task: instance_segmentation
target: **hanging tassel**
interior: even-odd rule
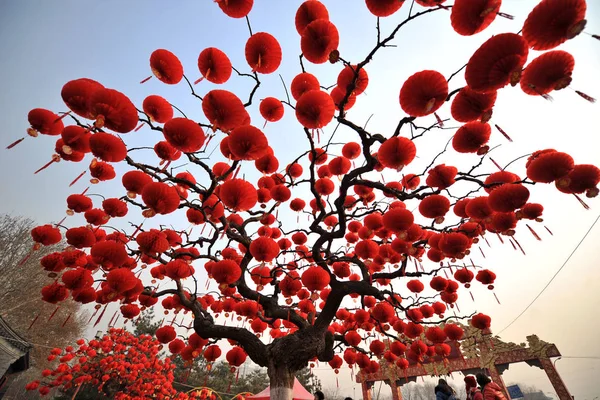
[[[508,140],[511,142],[513,141],[509,135],[501,128],[496,124],[495,125],[496,129]]]
[[[88,321],[88,325],[97,313],[99,309],[100,308],[96,309],[95,309],[94,313],[91,315]]]
[[[584,208],[584,209],[589,210],[590,208],[577,194],[573,194],[575,197]]]
[[[497,12],[497,15],[504,18],[511,20],[514,20],[514,16],[511,15],[506,13],[501,12]]]
[[[25,264],[27,261],[31,256],[36,249],[35,250],[35,245],[26,256],[20,261],[18,265],[19,267]]]
[[[108,324],[109,328],[110,327],[113,321],[117,314],[117,311],[115,311],[115,312],[111,318]]]
[[[84,171],[78,175],[77,174],[77,178],[73,179],[73,180],[70,184],[69,182],[69,187],[73,186],[79,179],[81,179],[82,175],[83,177],[87,171]]]
[[[476,268],[474,263],[472,259],[473,258],[469,258],[470,262],[471,262],[471,266],[474,268]]]
[[[70,319],[72,314],[73,313],[69,313],[69,314],[61,326],[61,328],[64,327],[65,327],[65,326]]]
[[[596,101],[596,99],[580,91],[576,90],[575,91],[576,93],[583,98],[588,101],[592,103],[595,103]]]
[[[47,163],[43,166],[34,172],[34,174],[36,174],[42,171],[47,168],[52,164],[56,162],[59,162],[57,161],[61,159],[60,158],[57,154],[53,155],[52,160]]]
[[[141,81],[140,80],[140,84],[142,84],[146,82],[152,78],[152,76],[150,76],[146,78]]]
[[[484,238],[484,240],[488,246],[489,247],[491,248],[491,244],[490,246],[489,242],[486,237],[482,237]]]
[[[553,234],[551,230],[546,226],[544,224],[544,228],[549,232],[549,234],[553,236]]]
[[[27,330],[30,330],[38,319],[41,314],[42,313],[38,313],[38,314],[33,320]]]
[[[513,235],[513,239],[519,248],[520,250],[523,254],[523,255],[527,255],[526,254],[523,249],[522,247],[515,237]]]
[[[204,81],[204,77],[200,77],[200,78],[194,81],[193,84],[196,85],[202,81],[203,79]]]
[[[486,258],[484,253],[481,247],[479,247],[479,249],[483,257]]]
[[[436,115],[438,114],[434,112],[433,115],[434,115],[436,120],[441,129],[442,128],[444,127],[444,120],[443,122],[439,115]]]
[[[136,132],[140,130],[144,125],[144,123],[142,123],[134,129],[134,132]]]
[[[500,234],[498,233],[496,233],[497,236],[501,243],[504,244],[504,242]]]
[[[527,226],[529,230],[535,238],[539,241],[541,241],[542,240],[538,234],[533,230],[534,229],[530,227],[529,224],[526,224],[526,226]]]
[[[240,170],[241,165],[240,167],[239,165],[235,172],[233,178],[233,179],[237,179],[236,178]]]
[[[317,129],[317,143],[320,144],[320,129]]]
[[[471,291],[469,291],[469,293],[473,301],[475,301],[474,298],[474,297]]]
[[[458,312],[460,313],[461,312],[459,307],[457,303],[454,303]]]
[[[336,387],[339,388],[339,383],[337,375],[336,376]]]
[[[444,271],[443,271],[446,278],[447,279],[449,279],[447,273],[445,269]]]
[[[495,293],[494,291],[493,294],[496,300],[499,305],[501,304],[496,294]]]
[[[237,370],[236,377],[236,381],[235,381],[237,385],[239,378],[239,367]]]
[[[500,166],[495,160],[490,157],[490,159],[495,166],[501,171],[503,171],[503,168],[501,167]]]
[[[104,306],[104,308],[100,314],[98,318],[93,326],[96,327],[98,325],[102,318],[107,308],[108,304]]]
[[[53,318],[58,311],[60,307],[61,306],[57,306],[55,310],[54,310],[50,316],[47,321],[48,322]]]
[[[24,137],[23,137],[19,139],[7,146],[6,149],[10,149],[14,147],[24,140],[26,138]]]
[[[113,327],[115,327],[119,319],[120,315],[121,314],[117,314],[117,316],[114,322]]]

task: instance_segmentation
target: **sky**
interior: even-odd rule
[[[87,76],[128,95],[139,108],[146,95],[158,94],[166,97],[193,119],[205,121],[199,102],[191,96],[185,83],[168,87],[154,78],[141,86],[139,82],[151,74],[148,59],[153,49],[165,48],[178,55],[190,80],[198,79],[197,56],[204,47],[217,47],[226,52],[236,67],[248,73],[243,51],[248,32],[245,21],[227,18],[212,1],[133,1],[26,0],[0,3],[0,68],[4,79],[0,85],[0,143],[3,147],[26,134],[28,110],[38,107],[65,112],[59,91],[68,80]],[[536,241],[525,228],[516,235],[526,251],[526,256],[490,236],[490,247],[483,246],[486,257],[473,253],[473,260],[499,274],[495,291],[501,304],[483,287],[474,288],[475,303],[464,292],[459,304],[464,314],[477,309],[493,317],[492,329],[505,340],[520,343],[531,333],[556,344],[564,357],[556,365],[572,394],[579,399],[593,398],[598,392],[595,380],[600,370],[600,350],[595,345],[600,324],[595,316],[600,302],[600,271],[597,266],[600,227],[595,226],[561,272],[525,314],[504,330],[519,313],[536,297],[569,256],[600,213],[598,199],[587,199],[591,209],[586,211],[572,196],[560,194],[550,185],[534,185],[531,200],[545,205],[544,223],[535,226],[543,241]],[[489,144],[501,146],[491,156],[502,165],[537,149],[552,148],[572,154],[576,162],[600,165],[598,122],[599,105],[584,101],[572,88],[600,98],[600,43],[584,33],[559,47],[574,54],[576,64],[571,87],[552,94],[553,102],[523,94],[518,87],[500,90],[492,120],[512,136],[512,144],[495,130]],[[516,17],[512,20],[498,17],[488,29],[472,37],[461,37],[450,28],[449,12],[442,10],[420,17],[403,27],[390,48],[382,49],[366,69],[370,77],[370,85],[347,116],[358,124],[368,123],[368,131],[390,135],[403,114],[397,98],[402,84],[412,73],[431,68],[447,76],[461,68],[480,45],[493,34],[518,31],[537,0],[504,0],[501,10]],[[77,166],[63,161],[38,174],[32,172],[50,160],[55,138],[40,137],[27,139],[12,150],[0,150],[0,212],[28,216],[42,223],[61,220],[66,208],[65,197],[89,187],[85,177],[70,189],[67,184],[88,166],[90,156]],[[292,22],[300,0],[257,0],[249,16],[253,32],[265,31],[274,35],[283,47],[283,61],[277,73],[262,77],[256,99],[272,96],[284,99],[286,95],[278,75],[288,84],[299,71],[300,40]],[[340,34],[341,57],[355,63],[362,60],[376,42],[376,20],[361,1],[328,0],[324,2]],[[283,120],[264,129],[282,167],[293,160],[307,144],[291,110],[287,108]],[[418,156],[408,172],[420,172],[448,141],[454,130],[435,130],[417,143]],[[552,395],[553,390],[542,370],[519,363],[504,373],[504,381],[534,385]],[[317,75],[323,87],[334,84],[341,66],[305,64],[308,72]],[[122,136],[129,146],[152,145],[161,137],[148,129]],[[589,1],[586,33],[600,33],[600,2]],[[360,397],[360,387],[351,382],[349,369],[343,368],[339,373],[340,394]],[[408,15],[408,0],[398,13],[381,21],[382,36],[388,33]],[[225,87],[245,99],[254,82],[235,76]],[[90,188],[90,192],[119,197],[124,194],[119,182],[109,182]],[[478,162],[476,156],[458,157],[451,150],[439,160],[462,168]],[[335,376],[327,365],[314,367],[326,386],[335,389]],[[177,215],[155,221],[187,227],[184,215]],[[333,142],[357,140],[351,131],[339,129]],[[249,110],[256,126],[263,126],[256,100]],[[135,153],[135,160],[157,162],[151,151]],[[194,88],[202,95],[216,86],[203,81]],[[523,174],[525,159],[511,164],[510,171]],[[461,73],[451,82],[450,89],[462,87],[464,80]],[[438,111],[442,118],[450,118],[449,103]],[[295,223],[296,215],[282,213],[283,222]],[[74,216],[67,221],[71,227],[83,222]],[[422,118],[422,126],[436,122],[431,116]],[[254,181],[261,175],[248,171],[246,178]],[[489,160],[481,172],[495,171]],[[334,131],[334,123],[324,129],[326,137]],[[127,171],[126,165],[117,165],[117,173]],[[221,160],[218,148],[211,160]],[[385,172],[386,179],[395,179],[392,173]],[[531,51],[530,60],[539,53]]]

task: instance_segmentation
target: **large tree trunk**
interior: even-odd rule
[[[316,357],[321,361],[329,361],[333,356],[333,336],[327,330],[310,327],[304,330],[274,340],[267,348],[267,355],[268,363],[267,367],[270,380],[271,399],[284,400],[291,400],[294,381],[296,372],[307,366],[310,360]]]
[[[275,363],[271,363],[268,368],[268,373],[270,380],[270,400],[291,400],[292,398],[294,381],[295,377],[294,372],[289,369],[286,365],[276,365]]]

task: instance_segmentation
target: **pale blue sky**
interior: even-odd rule
[[[55,139],[48,137],[29,138],[9,152],[2,147],[25,134],[28,111],[36,106],[64,112],[59,89],[69,80],[87,76],[128,95],[139,108],[146,95],[161,94],[185,111],[189,117],[204,121],[199,102],[191,96],[185,83],[175,86],[165,85],[154,79],[140,86],[139,81],[150,75],[148,57],[156,48],[166,48],[178,55],[191,81],[199,76],[196,64],[198,54],[204,47],[215,46],[225,51],[239,70],[248,71],[243,52],[248,33],[245,21],[227,18],[212,1],[170,1],[6,0],[0,3],[0,69],[3,79],[0,88],[0,171],[0,210],[33,217],[42,223],[63,218],[66,195],[86,189],[85,179],[70,189],[67,184],[88,166],[90,158],[77,165],[62,162],[34,176],[33,172],[51,158]],[[502,11],[515,16],[515,21],[499,18],[484,33],[464,39],[451,30],[448,11],[438,11],[409,23],[397,36],[397,48],[383,49],[366,69],[372,79],[365,95],[361,96],[348,116],[361,125],[373,113],[368,129],[388,136],[403,115],[398,103],[399,88],[408,76],[423,69],[436,69],[447,76],[462,66],[477,47],[493,33],[518,32],[524,19],[537,0],[505,0]],[[491,314],[496,332],[509,323],[549,280],[583,235],[600,210],[597,199],[589,202],[593,210],[585,212],[572,197],[558,194],[552,187],[536,185],[531,200],[545,202],[546,222],[556,235],[542,234],[544,241],[539,243],[522,231],[519,238],[528,253],[525,257],[491,239],[493,249],[485,249],[487,258],[479,257],[476,262],[485,263],[500,275],[496,291],[503,304],[498,306],[489,291],[479,288],[475,293],[478,309]],[[586,102],[569,89],[553,94],[554,102],[524,95],[517,87],[501,90],[493,118],[516,140],[511,145],[495,132],[491,144],[504,144],[493,157],[503,165],[515,157],[540,148],[555,148],[572,154],[578,163],[600,164],[598,132],[598,105]],[[555,342],[565,356],[600,355],[594,347],[600,325],[594,317],[600,302],[598,293],[600,273],[595,262],[600,234],[598,226],[538,303],[501,336],[519,343],[529,334],[538,333],[542,339]],[[288,85],[298,71],[299,39],[292,22],[299,0],[257,0],[250,17],[254,32],[266,31],[274,35],[282,44],[284,60],[279,70]],[[340,33],[340,54],[354,63],[363,59],[375,42],[375,19],[360,0],[329,0],[325,2]],[[572,86],[600,99],[600,43],[584,34],[560,47],[576,56],[576,66]],[[307,145],[289,107],[281,123],[267,125],[265,132],[283,167]],[[587,398],[598,391],[593,379],[598,376],[600,360],[564,359],[557,364],[575,398]],[[410,172],[420,171],[428,162],[428,156],[442,149],[452,132],[434,132],[418,144],[419,158]],[[505,373],[506,381],[527,381],[548,391],[552,390],[539,370],[519,365]],[[276,73],[262,78],[263,83],[255,99],[286,96]],[[306,64],[307,70],[316,74],[324,86],[334,84],[340,66]],[[144,129],[122,136],[128,145],[153,145],[160,136]],[[600,33],[600,2],[588,1],[588,33]],[[235,77],[225,87],[245,99],[253,82]],[[408,1],[396,16],[381,20],[384,35],[408,14]],[[124,194],[118,179],[90,191],[115,196]],[[349,370],[343,368],[339,376],[345,394],[352,395]],[[472,157],[464,161],[454,153],[439,161],[462,166],[472,164]],[[317,369],[327,385],[334,386],[333,372]],[[257,103],[249,110],[256,126],[262,126]],[[342,130],[335,135],[340,141],[357,140],[350,132]],[[160,221],[185,225],[185,217],[178,215]],[[153,162],[152,152],[139,152],[134,158]],[[202,94],[215,87],[206,81],[195,87]],[[460,308],[467,313],[472,306],[465,292]],[[450,84],[453,89],[464,84],[460,75]],[[439,111],[442,118],[449,117],[449,104]],[[512,172],[523,172],[524,163],[516,163]],[[75,227],[82,220],[72,219],[68,224]],[[246,177],[253,180],[259,175],[248,173]],[[289,215],[287,220],[295,223],[295,215]],[[124,165],[117,166],[120,172],[127,170]],[[428,116],[423,124],[433,122]],[[595,319],[584,323],[586,316]],[[491,163],[485,170],[493,171]]]

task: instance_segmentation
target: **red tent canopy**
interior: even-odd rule
[[[314,400],[314,395],[307,391],[297,379],[295,378],[293,389],[292,400]],[[270,387],[268,387],[256,395],[255,395],[246,398],[248,399],[255,400],[270,400]]]

